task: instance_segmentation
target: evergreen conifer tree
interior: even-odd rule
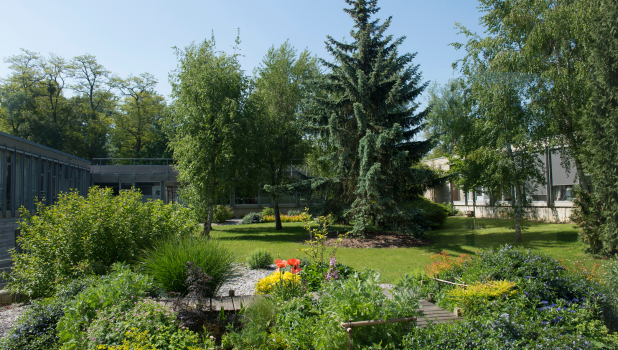
[[[609,0],[603,3],[600,21],[594,21],[593,40],[591,44],[591,50],[590,61],[593,73],[593,94],[590,101],[590,107],[585,117],[585,126],[584,133],[586,141],[586,147],[589,152],[588,163],[588,171],[592,175],[593,189],[592,205],[597,209],[596,222],[599,226],[595,233],[587,237],[593,251],[609,254],[615,253],[618,249],[618,118],[618,0]]]
[[[414,101],[427,88],[427,83],[422,83],[418,65],[411,65],[415,54],[399,55],[397,49],[406,37],[394,39],[392,35],[384,35],[391,22],[391,17],[381,24],[370,17],[379,11],[376,0],[345,0],[352,8],[343,9],[353,18],[354,26],[351,35],[354,41],[350,43],[340,42],[328,36],[326,41],[327,49],[334,57],[335,63],[321,61],[330,72],[318,86],[327,96],[313,98],[307,113],[316,131],[329,142],[333,150],[329,157],[336,175],[335,181],[340,187],[340,202],[348,208],[346,217],[354,221],[354,234],[362,235],[370,224],[383,228],[417,235],[424,231],[423,217],[417,212],[403,209],[404,192],[411,188],[410,182],[416,182],[413,168],[431,148],[431,141],[414,141],[414,136],[421,131],[426,111],[416,113],[419,104]]]

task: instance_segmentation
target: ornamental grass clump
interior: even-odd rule
[[[153,277],[155,282],[167,292],[180,293],[185,296],[188,292],[186,263],[192,262],[206,274],[212,278],[207,284],[209,288],[206,292],[206,296],[212,298],[225,282],[237,275],[236,253],[224,242],[211,238],[188,236],[189,237],[172,238],[160,241],[152,248],[144,251],[140,261],[145,273]]]

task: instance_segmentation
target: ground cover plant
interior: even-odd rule
[[[169,306],[165,306],[145,295],[154,294],[155,288],[152,277],[132,271],[128,265],[115,264],[109,274],[101,276],[91,276],[74,280],[70,283],[59,288],[54,296],[33,301],[6,337],[0,340],[0,349],[6,350],[19,349],[37,350],[58,349],[68,350],[73,349],[175,349],[194,350],[214,347],[214,342],[205,334],[198,334],[186,328],[183,320]]]
[[[611,333],[605,315],[615,313],[616,304],[606,295],[616,287],[605,282],[593,271],[574,266],[566,268],[563,263],[548,256],[506,245],[496,249],[485,250],[472,257],[450,257],[450,264],[445,253],[435,256],[437,261],[426,269],[431,275],[420,274],[412,278],[413,283],[417,283],[422,295],[432,294],[439,305],[448,309],[462,308],[466,321],[456,324],[429,325],[424,329],[415,329],[404,341],[406,349],[427,349],[437,347],[448,349],[473,348],[508,348],[525,349],[564,348],[569,349],[592,348],[612,349],[618,347],[618,336]],[[469,286],[464,289],[460,286],[439,282],[432,277]]]
[[[115,262],[126,262],[135,260],[141,250],[151,245],[157,240],[173,236],[187,235],[195,230],[195,224],[188,209],[175,205],[166,205],[159,201],[142,202],[142,195],[139,191],[124,190],[117,196],[113,195],[112,189],[91,188],[87,197],[81,197],[75,192],[61,194],[57,203],[48,207],[39,204],[37,213],[33,216],[27,211],[22,211],[21,232],[18,241],[22,252],[12,251],[13,269],[9,277],[9,291],[33,298],[52,295],[56,287],[75,278],[91,274],[106,274]]]

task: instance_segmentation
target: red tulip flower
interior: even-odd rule
[[[300,264],[300,260],[298,259],[288,259],[287,264],[292,266],[298,268]]]
[[[278,258],[275,262],[276,266],[279,268],[284,268],[286,267],[288,263],[285,261],[283,261],[279,259]]]

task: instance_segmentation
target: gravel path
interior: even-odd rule
[[[235,291],[235,296],[243,296],[254,295],[255,289],[255,284],[261,279],[273,273],[276,267],[273,265],[267,269],[260,269],[252,270],[243,264],[239,264],[238,268],[241,275],[224,284],[219,291],[217,295],[220,296],[228,296],[230,289]]]
[[[26,307],[21,304],[13,304],[9,305],[0,307],[0,338],[4,337],[5,335],[12,327]]]

